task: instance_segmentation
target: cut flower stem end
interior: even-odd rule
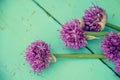
[[[106,59],[105,55],[103,54],[52,54],[57,58],[94,58],[92,59],[99,58]]]

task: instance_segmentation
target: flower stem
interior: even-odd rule
[[[108,34],[108,32],[85,32],[85,34],[98,37],[100,36],[104,36]]]
[[[105,58],[104,54],[55,54],[53,55],[57,58],[101,58],[105,59],[106,57]]]
[[[110,23],[106,23],[106,26],[110,26],[109,27],[114,29],[120,31],[120,26],[116,26],[116,25]]]
[[[101,36],[105,36],[110,32],[87,32],[86,30],[85,34],[97,37]],[[118,34],[120,33],[119,31]]]

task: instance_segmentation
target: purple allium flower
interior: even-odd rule
[[[94,3],[93,7],[92,7],[88,10],[85,11],[85,15],[83,17],[84,25],[85,23],[84,30],[89,31],[99,32],[100,31],[104,29],[106,22],[107,16],[104,10],[96,5]]]
[[[120,72],[120,59],[118,59],[115,63],[116,67],[116,71],[119,72]]]
[[[118,34],[114,32],[110,32],[101,43],[102,43],[102,48],[104,52],[104,53],[109,60],[114,61],[115,61],[120,58],[120,34]]]
[[[76,49],[82,48],[82,47],[86,46],[87,43],[85,34],[83,30],[81,29],[83,26],[83,22],[77,19],[75,19],[73,20],[69,22],[68,22],[64,25],[63,26],[62,30],[60,32],[62,38],[66,46],[69,47]]]
[[[28,46],[26,53],[26,59],[29,63],[33,69],[35,73],[36,72],[41,72],[41,71],[49,66],[49,62],[50,63],[52,58],[50,52],[50,46],[46,43],[40,40],[33,42],[32,44]]]

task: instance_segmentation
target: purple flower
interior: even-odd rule
[[[83,17],[84,25],[85,23],[84,30],[89,31],[99,32],[100,31],[104,29],[106,22],[107,16],[104,10],[96,5],[94,3],[93,7],[92,7],[88,10],[85,11],[85,15]]]
[[[63,26],[62,30],[60,32],[62,39],[67,47],[74,48],[74,49],[78,49],[83,47],[86,46],[87,43],[85,34],[83,30],[81,28],[84,26],[82,21],[78,20],[79,19],[75,19],[73,20],[69,22],[68,22],[64,25]]]
[[[114,32],[110,32],[101,43],[102,43],[102,48],[104,52],[104,53],[109,60],[114,61],[115,61],[120,58],[120,34],[118,34]]]
[[[50,63],[52,58],[50,53],[50,49],[49,45],[44,42],[40,40],[33,42],[32,44],[28,46],[26,53],[26,59],[29,63],[33,69],[35,73],[36,72],[41,72],[41,71],[49,66],[49,62]]]
[[[120,72],[120,59],[118,59],[115,63],[116,67],[116,71],[119,72]]]

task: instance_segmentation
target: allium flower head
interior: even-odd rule
[[[84,30],[89,31],[99,32],[100,31],[104,29],[106,22],[107,16],[104,10],[96,5],[94,3],[93,7],[92,7],[88,10],[85,11],[85,15],[83,17],[84,25],[85,23]]]
[[[83,22],[77,19],[75,19],[73,20],[69,22],[68,22],[64,25],[63,26],[62,30],[60,32],[62,38],[66,46],[71,48],[78,49],[83,47],[86,46],[87,43],[85,34],[83,30],[81,29],[83,26]]]
[[[120,72],[120,59],[118,59],[115,63],[116,67],[116,71],[119,72]]]
[[[50,53],[50,48],[48,44],[40,40],[33,42],[32,44],[28,46],[26,53],[26,59],[29,63],[33,69],[35,73],[36,72],[40,72],[44,69],[48,67],[50,62],[51,62],[52,58],[51,54]]]
[[[120,34],[118,34],[114,32],[110,32],[101,43],[102,43],[102,48],[104,52],[104,53],[109,60],[114,61],[115,61],[120,58]]]

